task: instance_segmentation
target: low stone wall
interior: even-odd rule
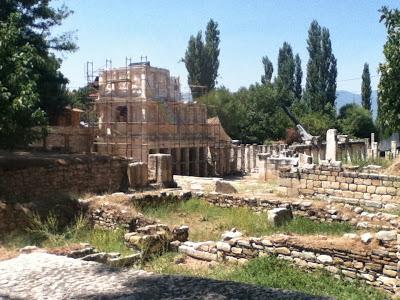
[[[179,247],[179,251],[197,259],[212,261],[222,261],[238,263],[243,263],[250,259],[267,255],[274,255],[281,259],[287,260],[298,266],[312,271],[324,269],[336,276],[342,276],[351,280],[359,279],[373,286],[381,288],[391,293],[397,293],[399,286],[399,279],[398,260],[396,255],[398,234],[392,231],[387,231],[376,234],[374,239],[367,245],[363,244],[360,240],[340,238],[333,239],[315,236],[308,238],[300,236],[277,235],[258,238],[250,237],[243,237],[233,238],[227,241],[211,242],[185,242]]]
[[[260,196],[250,198],[239,195],[230,195],[226,194],[210,193],[204,197],[211,204],[221,207],[245,207],[260,212],[266,212],[269,210],[280,207],[290,208],[295,215],[302,216],[313,220],[325,222],[348,222],[352,225],[358,228],[367,229],[387,230],[400,228],[400,217],[392,214],[374,213],[369,212],[358,206],[352,206],[341,203],[330,204],[324,201],[313,201],[305,199],[300,199],[281,198],[277,197],[273,198],[271,196],[267,198]]]
[[[6,201],[16,200],[20,202],[26,201],[41,200],[45,201],[53,199],[65,194],[78,194],[91,192],[95,193],[119,191],[127,187],[127,168],[128,160],[121,158],[104,156],[68,155],[51,155],[47,154],[39,155],[32,155],[28,154],[16,155],[9,154],[4,157],[0,156],[0,199],[2,198]]]
[[[312,197],[327,198],[332,200],[341,201],[353,205],[359,205],[377,209],[396,209],[400,207],[400,177],[356,172],[344,171],[342,168],[329,166],[318,165],[311,169],[297,169],[294,172],[288,169],[280,171],[278,183],[282,187],[281,191],[286,194],[291,196],[302,195]]]
[[[90,153],[92,149],[94,138],[96,134],[96,128],[84,128],[68,126],[48,126],[48,135],[43,139],[35,142],[31,146],[35,148],[43,148],[47,150],[55,150],[70,153]]]

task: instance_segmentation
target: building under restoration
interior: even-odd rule
[[[172,77],[168,70],[151,66],[149,62],[127,64],[124,68],[110,68],[100,71],[98,82],[98,94],[94,102],[98,118],[98,129],[95,134],[93,151],[103,154],[120,155],[146,162],[149,154],[158,153],[167,153],[172,155],[173,174],[201,176],[224,175],[230,172],[231,140],[221,126],[218,119],[207,120],[207,110],[205,105],[194,102],[184,103],[181,99],[180,85],[179,78]]]

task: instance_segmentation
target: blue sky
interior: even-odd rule
[[[301,1],[277,0],[272,1],[241,0],[164,0],[129,1],[125,0],[66,0],[65,4],[75,12],[71,15],[56,32],[76,30],[77,43],[80,49],[75,53],[63,55],[62,71],[70,80],[70,89],[85,85],[84,67],[85,61],[93,61],[95,69],[104,66],[107,58],[112,60],[114,66],[125,66],[125,57],[131,57],[133,61],[138,61],[142,55],[147,55],[152,65],[169,69],[173,75],[180,76],[184,91],[187,89],[185,64],[178,62],[184,55],[190,35],[204,29],[210,17],[218,22],[221,33],[219,83],[233,91],[259,81],[263,71],[261,61],[262,55],[268,55],[276,70],[277,52],[285,40],[291,44],[295,53],[299,53],[302,61],[304,75],[308,58],[306,47],[307,31],[312,20],[315,19],[330,30],[333,50],[338,62],[338,89],[360,93],[361,75],[364,62],[369,62],[372,79],[372,88],[376,89],[378,79],[377,74],[378,63],[383,61],[382,51],[386,36],[384,25],[380,23],[378,9],[384,5],[391,7],[399,7],[399,1],[349,0],[305,0]],[[55,4],[63,2],[57,0]]]

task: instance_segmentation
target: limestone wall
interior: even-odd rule
[[[233,195],[212,193],[205,196],[205,200],[214,205],[221,207],[245,207],[258,212],[266,212],[271,209],[282,207],[290,208],[295,215],[302,216],[316,221],[329,222],[348,222],[352,225],[358,228],[364,229],[385,230],[400,229],[400,217],[392,214],[372,213],[357,206],[349,206],[343,203],[339,203],[331,204],[325,201],[301,199],[282,198],[274,196],[267,196],[245,197],[238,195]]]
[[[72,153],[90,153],[93,144],[96,128],[83,128],[68,126],[48,126],[48,136],[41,140],[34,142],[31,146],[35,148],[43,148],[47,150],[55,150],[63,152]]]
[[[127,183],[127,168],[128,160],[121,158],[102,156],[70,155],[40,155],[34,156],[30,155],[24,156],[25,155],[0,158],[0,199],[9,200],[27,201],[40,200],[50,200],[58,197],[64,194],[76,194],[92,192],[94,193],[118,191],[124,188]]]
[[[333,239],[315,236],[309,242],[301,236],[289,236],[283,235],[267,236],[259,238],[249,237],[243,237],[233,238],[227,241],[197,243],[185,242],[179,247],[179,251],[196,258],[211,261],[223,261],[241,263],[253,258],[268,255],[273,255],[280,259],[284,259],[302,268],[313,271],[323,269],[337,276],[342,276],[351,280],[358,279],[376,287],[381,288],[391,293],[396,293],[399,285],[398,262],[396,255],[397,240],[396,231],[379,232],[369,245],[365,245],[358,239]]]
[[[301,195],[332,199],[345,202],[354,205],[359,205],[379,209],[383,208],[390,209],[398,208],[400,204],[400,177],[365,173],[344,171],[342,168],[336,167],[318,165],[311,169],[299,169],[295,172],[290,172],[290,170],[281,170],[279,180],[279,185],[283,188],[282,192],[295,196],[297,193]]]

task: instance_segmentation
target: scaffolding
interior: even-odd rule
[[[95,152],[104,154],[125,156],[134,160],[147,162],[148,155],[154,153],[167,153],[172,155],[173,174],[202,176],[223,175],[229,172],[230,146],[230,139],[223,130],[219,121],[208,122],[206,105],[194,102],[183,102],[180,98],[179,78],[170,77],[168,70],[151,67],[147,60],[134,64],[130,58],[125,58],[125,68],[113,68],[111,60],[106,60],[105,68],[99,70],[99,79],[98,96],[94,103],[98,121],[95,125],[97,130],[93,145]],[[93,74],[86,78],[94,78]]]

